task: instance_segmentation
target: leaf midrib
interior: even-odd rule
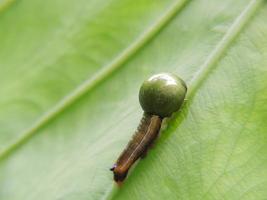
[[[215,48],[209,55],[205,61],[200,67],[200,68],[194,75],[191,79],[189,83],[188,82],[189,87],[187,98],[191,97],[195,94],[197,89],[201,86],[203,82],[213,69],[224,54],[224,53],[230,46],[235,39],[241,31],[242,29],[249,21],[255,13],[260,4],[264,0],[251,0],[250,2],[244,9],[237,17],[232,24],[228,30],[219,42],[215,47]]]
[[[81,84],[73,91],[66,96],[61,100],[53,107],[49,110],[35,122],[32,126],[27,129],[23,131],[18,135],[22,135],[18,139],[3,150],[0,154],[0,161],[7,156],[17,148],[22,145],[36,133],[40,129],[45,126],[49,122],[63,112],[70,106],[73,104],[84,95],[94,88],[100,83],[121,67],[130,59],[141,49],[165,27],[176,15],[185,5],[185,4],[191,0],[178,0],[173,3],[168,10],[164,13],[134,41],[132,43],[129,47],[124,50],[116,57],[109,63],[103,67],[103,68],[90,78],[85,81]],[[2,8],[6,8],[9,4],[8,2],[12,3],[15,0],[8,0],[5,7],[0,7],[0,12]]]

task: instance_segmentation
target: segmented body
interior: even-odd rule
[[[145,155],[147,151],[150,146],[158,136],[162,121],[162,120],[159,116],[155,115],[150,115],[145,113],[136,132],[133,136],[132,138],[125,149],[119,157],[117,161],[111,169],[113,171],[114,175],[114,180],[117,182],[121,182],[126,178],[128,171],[130,168],[135,162],[137,160]]]

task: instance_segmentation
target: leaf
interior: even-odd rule
[[[0,4],[0,85],[0,186],[0,199],[10,200],[33,199],[81,200],[86,199],[247,199],[265,199],[267,194],[266,129],[267,106],[265,102],[267,98],[266,86],[267,64],[267,3],[262,0],[189,1],[183,0],[96,0],[86,1],[60,0],[54,1],[26,0],[22,1],[2,0]],[[112,176],[109,169],[135,130],[142,115],[142,111],[138,102],[138,92],[141,82],[151,75],[162,71],[175,72],[187,82],[189,89],[186,102],[180,111],[165,121],[160,137],[145,159],[137,164],[121,188],[113,185]]]

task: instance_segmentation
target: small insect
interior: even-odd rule
[[[169,117],[174,112],[178,111],[182,104],[184,100],[187,91],[187,87],[184,81],[175,75],[168,73],[159,73],[161,74],[154,75],[144,82],[141,87],[139,93],[139,101],[144,111],[143,117],[135,133],[125,149],[121,154],[114,165],[110,170],[114,172],[114,180],[119,184],[124,181],[131,166],[140,158],[145,157],[149,148],[153,143],[157,137],[159,133],[161,126],[162,121],[165,117]]]

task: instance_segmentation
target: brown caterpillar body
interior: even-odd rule
[[[135,162],[137,160],[141,157],[144,157],[149,148],[153,142],[157,137],[161,126],[162,120],[159,116],[155,115],[150,115],[145,113],[136,132],[129,143],[128,144],[126,148],[119,157],[117,161],[114,165],[110,170],[113,171],[114,175],[114,179],[117,183],[122,182],[126,178],[128,171]]]

